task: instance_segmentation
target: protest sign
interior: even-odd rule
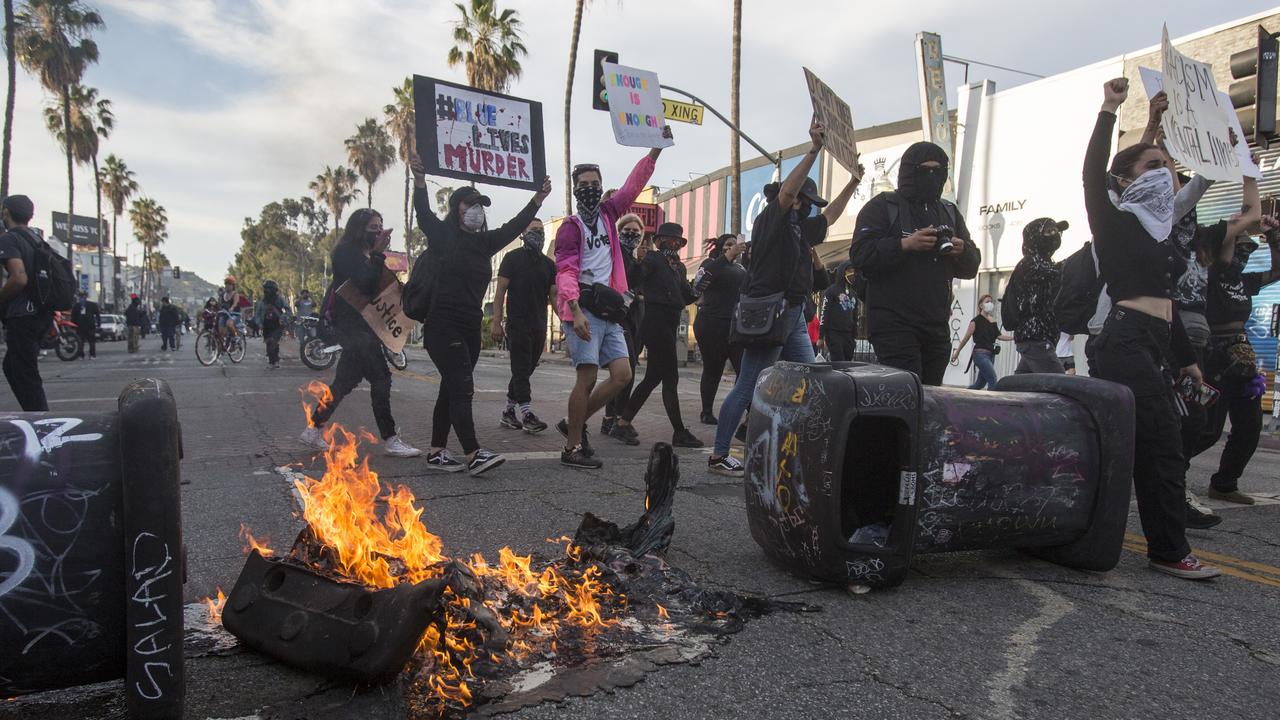
[[[1234,130],[1236,136],[1239,140],[1235,147],[1237,157],[1244,176],[1260,179],[1262,176],[1260,168],[1254,163],[1249,150],[1247,140],[1227,93],[1219,91],[1219,99],[1226,113],[1226,119],[1230,128]],[[1163,74],[1151,68],[1139,67],[1139,72],[1148,100],[1163,89]]]
[[[826,127],[826,138],[825,147],[831,155],[847,169],[853,171],[857,165],[857,155],[855,139],[855,130],[849,105],[840,98],[808,68],[803,68],[816,119]]]
[[[403,350],[414,322],[404,314],[401,296],[403,287],[399,281],[389,271],[384,271],[377,295],[372,300],[349,282],[344,282],[336,292],[359,313],[385,346],[394,354]]]
[[[1209,65],[1187,57],[1172,47],[1165,26],[1162,37],[1163,85],[1169,99],[1169,108],[1163,116],[1162,125],[1165,132],[1167,149],[1174,159],[1211,180],[1240,182],[1243,174],[1237,151],[1231,147],[1226,113],[1231,110],[1230,102],[1224,107]]]
[[[674,144],[672,139],[662,137],[665,126],[664,105],[661,97],[658,78],[655,73],[606,62],[602,64],[611,118],[616,142],[624,146],[656,148],[665,148]]]
[[[540,190],[546,173],[544,149],[542,107],[540,103],[415,75],[414,92],[417,150],[429,174],[483,183],[536,190]]]

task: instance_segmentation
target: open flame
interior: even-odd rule
[[[244,523],[240,523],[240,528],[239,535],[246,543],[243,551],[246,555],[252,550],[256,550],[264,557],[270,557],[274,556],[274,551],[268,546],[269,539],[265,542],[259,540],[254,537]]]
[[[308,397],[302,401],[307,427],[315,427],[312,418],[314,409],[320,405],[330,403],[333,398],[332,392],[327,384],[317,380],[312,380],[303,388],[299,390]],[[315,404],[308,404],[308,398]]]
[[[214,626],[221,624],[222,614],[226,601],[226,597],[221,588],[217,586],[216,591],[216,598],[206,597],[201,600],[207,607],[209,625]]]

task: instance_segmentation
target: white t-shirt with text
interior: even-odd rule
[[[610,238],[603,217],[599,216],[593,228],[589,228],[578,217],[579,226],[583,231],[583,239],[580,259],[579,284],[590,285],[596,283],[609,284],[611,279],[613,264]]]

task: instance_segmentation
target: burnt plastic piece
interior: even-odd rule
[[[1023,376],[1003,382],[998,393],[921,386],[914,374],[860,362],[817,365],[778,363],[765,373],[757,387],[749,419],[745,487],[749,524],[753,537],[770,558],[795,572],[831,581],[885,587],[902,583],[913,554],[1005,547],[1025,548],[1048,560],[1080,569],[1108,570],[1118,562],[1125,523],[1132,466],[1133,399],[1126,387],[1093,379],[1070,376]]]
[[[645,475],[646,489],[644,514],[634,523],[621,529],[614,523],[601,519],[590,513],[586,513],[575,535],[574,544],[585,548],[600,547],[625,548],[632,556],[639,557],[649,554],[664,555],[671,541],[675,525],[673,510],[675,490],[679,480],[678,457],[669,444],[658,442],[652,448]]]
[[[356,584],[336,581],[292,562],[264,558],[255,550],[251,552],[224,609],[223,622],[226,629],[250,647],[297,668],[352,681],[365,682],[389,679],[401,670],[410,659],[424,632],[441,612],[440,598],[446,581],[440,579],[386,589],[372,589]]]
[[[183,706],[183,672],[182,543],[179,496],[180,431],[173,394],[163,381],[143,380],[127,385],[120,395],[117,412],[85,414],[74,412],[0,414],[0,446],[10,450],[0,458],[0,562],[6,571],[0,583],[0,660],[0,695],[15,695],[123,677],[131,718],[181,717]]]

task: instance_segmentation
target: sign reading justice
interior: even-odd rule
[[[366,296],[349,282],[345,282],[337,289],[337,294],[359,313],[385,346],[393,353],[397,353],[404,349],[414,322],[403,313],[402,286],[398,279],[389,271],[384,271],[377,296],[370,298]]]

